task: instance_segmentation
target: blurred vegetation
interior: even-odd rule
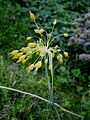
[[[57,19],[57,24],[53,35],[57,35],[60,33],[68,33],[70,37],[66,38],[63,37],[55,39],[52,45],[58,44],[58,45],[62,46],[65,50],[69,52],[70,56],[64,63],[63,65],[58,65],[56,62],[55,70],[54,87],[54,91],[55,101],[65,108],[69,110],[79,114],[85,117],[85,120],[90,120],[90,76],[89,71],[90,67],[89,66],[90,62],[86,63],[87,62],[81,62],[78,58],[78,52],[85,52],[90,54],[88,49],[83,50],[83,48],[81,47],[74,46],[70,48],[67,47],[68,39],[73,35],[74,31],[73,23],[77,18],[85,16],[86,13],[90,12],[90,1],[88,0],[51,0],[46,1],[44,0],[32,1],[34,0],[0,0],[0,37],[0,85],[11,87],[25,91],[37,94],[37,95],[44,96],[44,98],[48,98],[48,94],[47,81],[45,78],[43,69],[36,74],[31,73],[27,73],[25,65],[21,66],[11,60],[9,53],[14,49],[18,49],[26,45],[28,42],[26,39],[26,37],[33,35],[33,29],[35,27],[30,20],[29,15],[30,10],[36,15],[39,25],[44,27],[49,33],[52,27],[52,23],[54,19]],[[57,116],[53,109],[46,103],[42,101],[35,98],[10,91],[0,89],[0,119],[3,120],[57,120]],[[63,112],[59,110],[62,120],[79,120],[79,118],[73,116]]]

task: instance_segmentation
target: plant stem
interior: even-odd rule
[[[0,86],[1,89],[4,89],[13,91],[18,92],[22,94],[29,95],[36,98],[40,99],[48,103],[52,104],[52,101],[50,101],[44,98],[34,94],[26,92],[12,88],[3,86]],[[56,103],[53,104],[58,107],[63,111],[78,117],[83,119],[80,120],[82,120],[85,118],[82,116],[77,114],[65,109],[58,104]]]

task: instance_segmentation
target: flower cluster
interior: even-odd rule
[[[35,37],[28,37],[25,39],[30,40],[34,42],[29,42],[27,46],[22,48],[19,50],[15,50],[11,52],[11,54],[14,60],[15,59],[16,59],[18,63],[22,63],[23,64],[27,62],[27,61],[31,63],[30,64],[27,68],[28,71],[32,71],[33,70],[37,71],[40,67],[41,68],[43,60],[44,60],[44,63],[47,64],[48,64],[49,68],[49,70],[52,70],[53,64],[53,58],[55,58],[56,57],[58,61],[62,64],[63,63],[63,59],[67,57],[68,57],[68,53],[64,51],[57,45],[53,47],[50,46],[51,42],[57,37],[58,37],[58,35],[52,38],[52,34],[53,30],[52,29],[51,33],[48,34],[44,29],[40,28],[39,27],[37,24],[35,19],[36,19],[35,15],[30,11],[30,17],[31,19],[35,24],[37,28],[37,29],[34,30],[34,31],[37,35],[39,37],[33,38]],[[53,23],[53,29],[56,24],[57,22],[55,19]],[[36,58],[34,62],[32,64],[31,60],[33,57]],[[65,35],[67,35],[66,33]],[[60,34],[59,36],[61,36]]]
[[[80,54],[79,57],[80,60],[83,61],[90,61],[90,54]]]
[[[75,35],[70,37],[69,41],[68,42],[68,46],[72,46],[75,45],[80,46],[80,45],[85,47],[89,47],[90,45],[90,40],[89,42],[90,34],[90,13],[88,13],[83,17],[85,18],[79,18],[75,20],[74,25],[75,26],[74,33]]]

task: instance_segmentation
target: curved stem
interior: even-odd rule
[[[52,42],[58,37],[62,36],[64,34],[60,34],[56,36],[49,42],[48,46],[48,48],[51,43]]]
[[[29,95],[36,98],[40,99],[48,103],[52,104],[52,102],[44,98],[34,94],[26,92],[12,88],[3,86],[0,86],[1,89],[4,89],[13,91],[18,92],[22,94]],[[83,118],[81,120],[85,119],[84,118],[83,116],[77,114],[65,109],[58,104],[56,103],[53,104],[58,107],[63,111],[78,117]]]

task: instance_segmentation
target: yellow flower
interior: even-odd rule
[[[61,58],[57,60],[60,62],[61,65],[63,63],[63,59]]]
[[[52,70],[52,65],[50,63],[49,68],[49,70]]]
[[[30,10],[29,14],[30,12],[30,17],[32,21],[35,21],[35,16]]]
[[[43,47],[41,47],[39,51],[40,51],[40,56],[43,57],[44,57],[45,53],[45,48]]]
[[[28,72],[34,69],[34,64],[32,64],[27,68]]]
[[[22,60],[22,64],[26,63],[26,60]]]
[[[19,50],[22,52],[24,52],[25,48],[24,47]]]
[[[28,47],[34,48],[36,45],[36,43],[34,42],[30,43],[29,42]]]
[[[53,25],[56,25],[57,21],[56,18],[53,23]]]
[[[27,37],[26,40],[31,40],[33,38],[31,37]]]
[[[12,59],[18,59],[19,57],[17,53],[16,55],[14,55]]]
[[[37,69],[41,67],[42,66],[42,62],[40,61],[39,61],[35,64],[35,68],[37,68]]]
[[[18,52],[18,57],[20,57],[24,54],[21,52],[19,54]]]
[[[64,33],[64,37],[68,37],[69,35],[66,33]]]
[[[36,32],[34,33],[41,34],[46,30],[42,29],[35,29],[34,31]]]
[[[57,50],[58,46],[58,45],[56,45],[55,47]]]
[[[27,51],[27,53],[25,54],[29,55],[27,56],[32,55],[32,51]]]
[[[11,52],[11,55],[14,55],[18,54],[18,50],[15,50]]]
[[[23,52],[28,53],[26,52],[30,51],[30,47],[26,47]]]
[[[63,56],[61,55],[63,54],[59,54],[57,57],[58,61],[60,58],[61,60]]]
[[[48,59],[45,59],[45,64],[49,63],[48,62]]]
[[[68,52],[64,52],[64,56],[67,57],[68,57]]]
[[[19,62],[22,62],[25,58],[27,56],[23,55],[19,58]]]

